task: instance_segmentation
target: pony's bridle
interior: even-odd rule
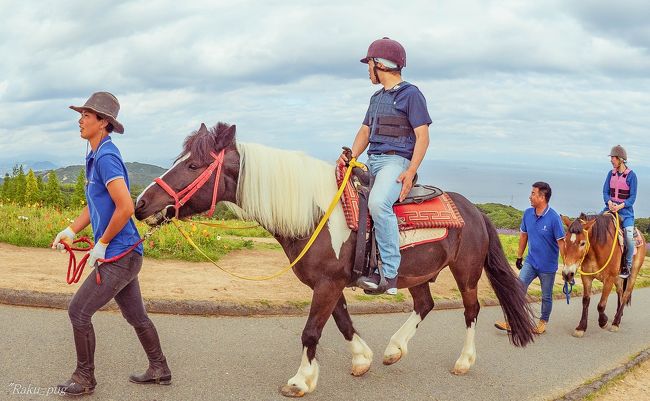
[[[209,217],[213,216],[217,201],[217,194],[222,165],[223,165],[225,149],[223,149],[217,154],[210,152],[210,155],[215,159],[195,180],[179,192],[175,192],[172,188],[159,177],[154,180],[162,189],[174,199],[175,203],[174,206],[170,205],[167,207],[174,207],[175,211],[175,217],[178,218],[180,209],[210,178],[212,174],[216,170],[215,182],[213,190],[212,201],[211,206],[206,215]]]

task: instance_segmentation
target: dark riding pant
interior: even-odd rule
[[[101,277],[101,284],[96,283],[96,271],[91,272],[75,294],[69,305],[68,312],[73,327],[80,327],[90,325],[92,316],[101,308],[114,298],[119,307],[124,318],[134,327],[149,326],[151,322],[145,310],[139,285],[138,277],[142,264],[143,257],[136,252],[131,252],[116,262],[100,264],[99,269]]]

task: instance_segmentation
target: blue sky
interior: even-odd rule
[[[119,117],[127,133],[115,139],[126,160],[168,166],[180,150],[183,138],[203,122],[210,125],[220,121],[237,124],[239,140],[304,151],[323,160],[335,160],[342,145],[350,145],[363,118],[370,95],[378,88],[370,85],[365,65],[359,63],[371,41],[385,35],[402,42],[408,53],[404,78],[420,87],[427,99],[433,122],[428,160],[444,159],[459,163],[488,162],[576,168],[607,165],[610,146],[620,143],[627,148],[631,165],[648,166],[650,111],[650,3],[646,0],[595,1],[589,0],[492,1],[488,0],[345,1],[96,1],[34,2],[0,0],[0,55],[0,165],[26,160],[47,160],[63,165],[82,163],[86,147],[78,135],[77,114],[67,107],[82,104],[93,91],[106,90],[116,94],[122,105]]]

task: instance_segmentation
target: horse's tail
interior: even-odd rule
[[[494,290],[510,328],[509,334],[511,342],[516,346],[524,347],[529,343],[534,341],[534,335],[532,331],[535,327],[532,310],[526,299],[526,292],[523,284],[514,273],[508,262],[504,252],[497,232],[493,224],[486,215],[482,214],[488,232],[489,242],[489,248],[485,264],[485,270],[490,283]]]

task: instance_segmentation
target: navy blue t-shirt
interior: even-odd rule
[[[528,254],[526,260],[531,266],[541,273],[552,273],[556,272],[558,267],[559,247],[557,241],[565,237],[563,224],[557,212],[548,205],[541,216],[537,216],[534,208],[528,208],[524,213],[520,229],[522,233],[527,233],[528,237]]]
[[[432,121],[427,109],[426,100],[424,96],[418,88],[414,85],[410,85],[402,90],[396,95],[395,102],[395,108],[406,115],[412,128],[416,128],[423,125],[428,125],[432,123]],[[366,113],[363,121],[363,125],[370,126],[370,106]],[[382,88],[379,92],[386,91]]]
[[[107,186],[111,181],[121,178],[125,180],[127,187],[129,187],[128,174],[118,149],[112,142],[109,135],[101,141],[96,151],[89,153],[86,159],[86,176],[87,180],[86,195],[95,243],[102,237],[114,212],[116,207],[108,191]],[[133,220],[129,220],[119,233],[111,240],[106,251],[105,258],[109,258],[119,255],[141,239]],[[139,254],[143,255],[143,247],[141,243],[135,250]]]

